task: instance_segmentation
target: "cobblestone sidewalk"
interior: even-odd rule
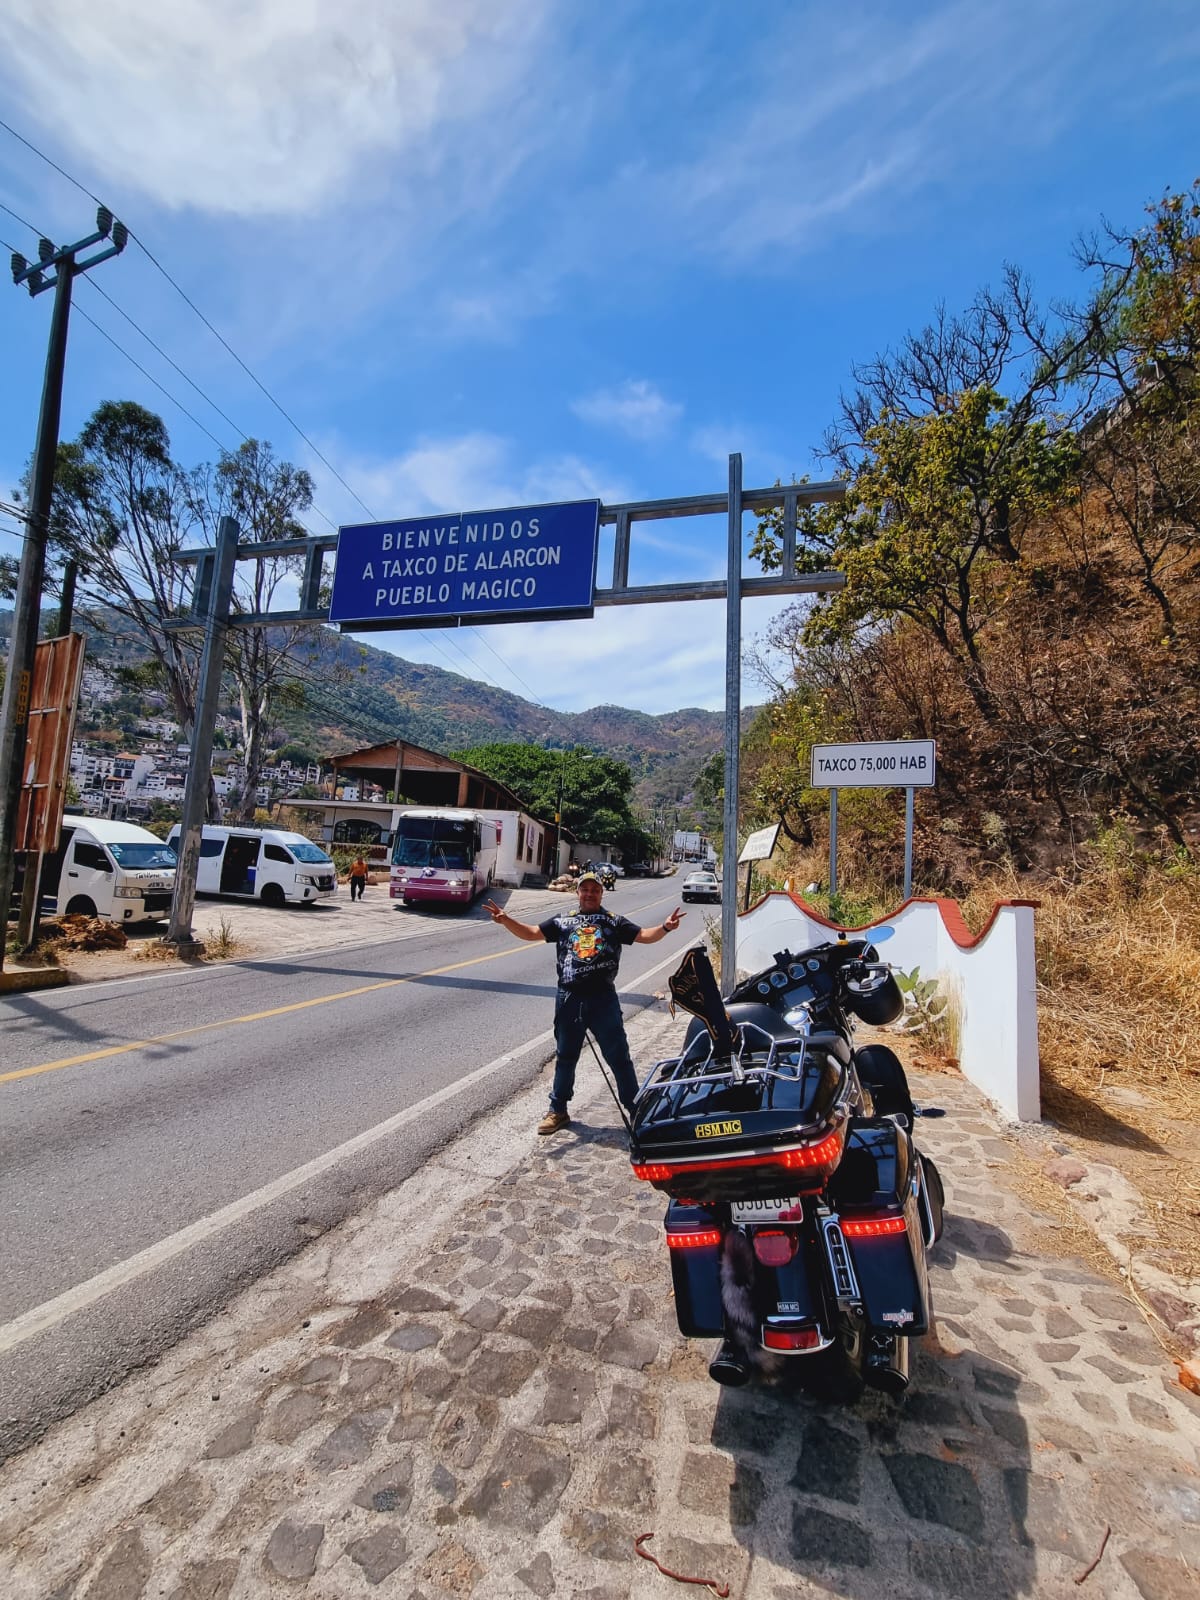
[[[694,1595],[635,1556],[634,1536],[653,1530],[650,1547],[666,1565],[748,1597],[1070,1596],[1179,1600],[1200,1595],[1200,1403],[1183,1391],[1132,1301],[1079,1263],[1036,1248],[1055,1225],[1031,1213],[1018,1182],[1020,1157],[969,1085],[941,1077],[916,1089],[948,1106],[947,1118],[920,1131],[947,1179],[948,1227],[932,1268],[938,1335],[921,1343],[905,1401],[872,1396],[845,1410],[769,1390],[721,1391],[705,1375],[709,1349],[677,1336],[658,1195],[632,1180],[608,1096],[592,1093],[569,1132],[544,1141],[531,1134],[545,1091],[531,1091],[433,1161],[408,1199],[321,1241],[161,1363],[90,1407],[0,1472],[0,1526],[5,1600],[242,1600],[246,1596],[577,1597],[603,1600]],[[648,1015],[633,1030],[643,1060],[676,1025]]]

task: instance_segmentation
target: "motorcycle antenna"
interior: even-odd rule
[[[627,1133],[631,1140],[633,1136],[632,1122],[624,1106],[620,1100],[590,1033],[586,1035],[588,1044],[611,1094]]]

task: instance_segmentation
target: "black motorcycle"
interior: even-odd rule
[[[825,1398],[851,1399],[866,1384],[897,1394],[909,1385],[909,1342],[931,1326],[926,1252],[941,1234],[944,1192],[935,1164],[915,1149],[911,1131],[919,1110],[913,1103],[901,1062],[887,1046],[853,1047],[854,1018],[877,1026],[896,1020],[904,1007],[899,987],[871,942],[857,937],[777,955],[771,966],[742,983],[723,1001],[702,945],[689,951],[670,985],[675,1001],[694,1014],[681,1055],[657,1063],[640,1090],[630,1130],[633,1173],[670,1196],[665,1221],[679,1328],[686,1336],[723,1341],[708,1370],[715,1381],[738,1386],[757,1374],[794,1377]]]

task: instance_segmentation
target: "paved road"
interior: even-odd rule
[[[0,1005],[0,1206],[5,1222],[0,1281],[0,1441],[14,1442],[163,1349],[241,1286],[412,1173],[445,1140],[533,1077],[550,1052],[554,951],[513,940],[478,908],[466,918],[427,914],[400,918],[395,941],[14,997]],[[628,1010],[645,1004],[703,923],[695,917],[667,941],[626,951],[620,980]],[[609,903],[645,925],[659,921],[675,902],[673,883],[625,884]],[[532,921],[565,903],[560,894],[522,892],[511,897],[513,912]]]

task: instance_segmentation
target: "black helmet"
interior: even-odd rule
[[[870,1026],[883,1026],[897,1021],[904,1011],[903,995],[892,973],[884,968],[871,968],[861,978],[847,979],[847,1006],[860,1020]]]

